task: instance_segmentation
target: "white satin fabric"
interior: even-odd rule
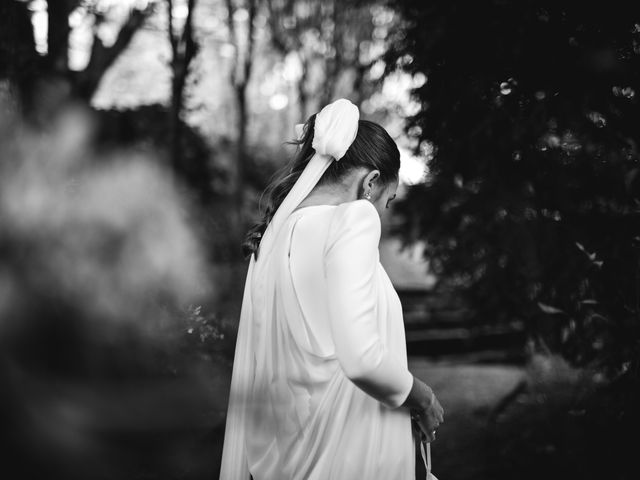
[[[249,355],[253,366],[243,410],[245,421],[239,426],[228,416],[221,479],[249,479],[249,472],[255,480],[310,479],[348,480],[357,478],[393,480],[415,480],[415,453],[408,410],[400,406],[409,394],[414,379],[408,370],[401,304],[388,276],[379,261],[380,217],[369,200],[362,199],[334,206],[322,205],[304,207],[290,214],[284,223],[270,256],[268,278],[255,278],[252,259],[246,281],[255,283],[254,295],[269,294],[272,298],[269,309],[241,315],[248,323],[239,327],[251,329],[251,341],[235,355]],[[229,455],[227,437],[237,427],[241,427],[244,446],[243,454]],[[257,286],[266,282],[274,287],[266,290]],[[230,399],[229,412],[235,408]]]
[[[323,153],[331,156],[337,160],[343,157],[349,147],[356,137],[359,118],[359,110],[354,104],[345,99],[339,99],[334,102],[324,107],[316,116],[312,146],[318,152]]]

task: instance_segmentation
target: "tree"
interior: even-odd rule
[[[87,65],[82,71],[71,73],[74,87],[78,94],[87,101],[91,99],[105,73],[118,57],[129,45],[134,35],[143,25],[145,21],[152,12],[156,4],[155,2],[148,2],[146,7],[141,9],[132,6],[128,17],[118,32],[115,42],[111,46],[106,46],[99,36],[97,27],[94,34],[90,59]],[[68,16],[71,11],[67,9],[64,13],[61,12],[57,18],[57,23],[68,23]],[[95,9],[95,3],[90,11],[96,18],[96,28],[103,19],[103,15]],[[68,49],[68,28],[63,38],[64,42],[62,48]],[[69,2],[72,4],[77,2]]]
[[[0,3],[0,79],[7,80],[10,88],[17,91],[22,104],[28,100],[22,96],[23,92],[30,88],[38,62],[29,14],[25,3],[14,1]]]
[[[174,170],[178,171],[181,166],[181,121],[180,116],[183,110],[185,85],[191,62],[198,51],[198,47],[194,37],[193,26],[193,13],[195,9],[195,0],[188,0],[186,17],[181,32],[177,32],[174,20],[174,0],[167,0],[168,20],[168,35],[172,53],[171,65],[172,77],[171,104],[169,115],[171,138],[171,159]]]
[[[426,75],[427,82],[413,93],[423,108],[407,125],[421,146],[434,145],[428,182],[410,189],[406,200],[398,205],[406,238],[425,238],[429,246],[425,252],[440,280],[440,288],[456,291],[455,301],[465,301],[475,309],[477,322],[507,322],[524,319],[532,338],[562,352],[578,364],[594,361],[617,374],[634,372],[637,378],[640,355],[640,177],[637,85],[640,75],[640,6],[615,0],[605,6],[567,1],[536,1],[516,2],[492,0],[479,2],[401,0],[398,7],[406,20],[406,32],[398,32],[388,57],[390,71],[397,66],[410,73]]]
[[[310,30],[320,28],[321,20],[318,10],[318,2],[311,1],[289,0],[280,1],[276,0],[267,0],[268,21],[271,45],[282,55],[286,55],[292,52],[296,54],[301,67],[300,76],[297,83],[298,100],[300,107],[299,121],[306,120],[308,109],[308,94],[306,82],[311,60],[311,49],[304,43],[305,36]]]
[[[306,120],[312,108],[320,107],[330,102],[340,95],[348,95],[358,105],[379,87],[379,77],[367,78],[372,66],[381,60],[381,54],[386,50],[386,38],[394,23],[391,10],[385,8],[383,2],[372,0],[326,1],[309,0],[267,0],[268,22],[271,43],[281,55],[295,54],[300,64],[300,76],[298,80],[298,99],[300,111],[300,121]],[[322,72],[321,75],[312,75],[313,67]]]
[[[131,7],[129,16],[121,26],[113,44],[106,46],[100,37],[98,28],[105,19],[105,8],[99,0],[88,1],[74,0],[48,0],[47,5],[47,52],[42,55],[36,54],[28,6],[32,2],[20,2],[16,0],[11,0],[2,4],[2,35],[0,49],[14,53],[6,55],[6,65],[0,75],[11,80],[19,92],[23,107],[28,112],[41,106],[42,98],[37,96],[37,86],[43,82],[62,82],[68,85],[71,96],[89,102],[95,92],[103,75],[116,59],[127,47],[154,7],[155,2],[148,2],[144,8]],[[90,58],[85,68],[79,71],[72,71],[69,67],[68,57],[70,28],[69,17],[73,11],[79,8],[94,18],[94,32]]]
[[[234,203],[236,207],[236,217],[235,222],[238,235],[244,227],[243,218],[244,192],[244,179],[247,160],[246,156],[247,142],[248,110],[246,94],[248,83],[251,77],[255,42],[254,35],[254,21],[258,6],[258,0],[247,0],[241,8],[234,0],[226,0],[227,10],[227,23],[229,34],[229,40],[234,49],[234,53],[230,76],[230,80],[234,90],[237,112],[236,168],[234,173],[233,188]],[[237,17],[244,19],[240,28],[236,26]]]

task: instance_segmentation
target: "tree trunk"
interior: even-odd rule
[[[340,19],[339,4],[339,0],[334,0],[330,2],[331,8],[331,18],[333,25],[333,30],[331,34],[330,42],[334,52],[333,58],[327,58],[325,64],[325,80],[320,97],[320,108],[330,103],[333,99],[335,92],[335,87],[342,67],[341,46],[341,33],[339,25]]]
[[[67,75],[68,71],[68,54],[70,29],[69,22],[69,15],[75,6],[69,0],[48,0],[47,4],[48,26],[48,51],[45,60],[45,66],[48,71],[56,74]]]
[[[10,98],[11,102],[17,101],[21,109],[28,110],[32,109],[31,96],[39,67],[39,58],[36,52],[30,16],[25,3],[14,1],[1,1],[0,6],[0,80],[4,79],[9,81],[9,96],[14,97],[13,92],[17,93],[14,98]]]
[[[74,74],[74,89],[76,94],[88,102],[90,101],[98,87],[105,73],[113,64],[118,57],[130,44],[135,34],[143,25],[145,21],[153,9],[153,5],[151,4],[143,10],[133,9],[129,17],[118,33],[116,40],[113,45],[106,48],[98,36],[94,35],[93,43],[89,62],[84,70]]]
[[[172,168],[174,172],[179,172],[182,166],[181,147],[181,120],[180,118],[183,107],[183,94],[186,77],[186,72],[182,71],[174,72],[174,77],[172,81],[172,95],[169,116],[170,146],[170,155]]]
[[[171,104],[169,114],[170,154],[173,171],[179,175],[183,167],[182,162],[182,152],[181,148],[182,130],[181,114],[183,109],[184,91],[190,65],[197,51],[197,46],[193,34],[193,12],[195,8],[195,0],[189,0],[187,5],[188,11],[181,34],[174,32],[173,16],[173,0],[168,0],[168,33],[172,51],[172,59],[171,63],[172,73],[172,89]]]
[[[243,227],[244,186],[244,179],[246,166],[247,132],[247,128],[248,116],[246,98],[246,82],[236,86],[236,99],[238,111],[238,121],[237,130],[238,134],[237,147],[236,180],[234,195],[234,202],[237,207],[237,224],[241,232]]]
[[[232,194],[233,201],[235,208],[233,223],[236,238],[241,241],[245,227],[244,208],[245,172],[247,160],[247,146],[248,116],[246,96],[246,91],[251,75],[253,63],[254,35],[254,21],[257,9],[257,0],[247,0],[248,15],[246,34],[246,49],[241,56],[240,51],[241,42],[238,41],[233,17],[236,9],[233,0],[227,0],[227,19],[231,42],[235,47],[235,55],[231,73],[231,81],[235,94],[237,113],[237,130],[236,161]]]
[[[308,74],[309,61],[302,55],[300,55],[301,61],[301,65],[302,73],[298,82],[298,92],[299,102],[300,118],[300,122],[306,122],[308,114],[309,108],[308,104],[309,100],[308,94],[306,89],[306,85]]]

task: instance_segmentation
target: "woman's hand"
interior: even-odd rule
[[[420,380],[414,377],[414,383],[411,391],[404,404],[410,409],[412,420],[421,432],[423,441],[431,442],[435,440],[435,431],[444,420],[444,411],[432,389]]]
[[[421,437],[422,441],[433,442],[435,439],[436,431],[439,426],[444,420],[443,414],[445,412],[432,390],[432,399],[429,405],[423,409],[411,409],[411,415],[414,422],[420,430],[422,435]]]

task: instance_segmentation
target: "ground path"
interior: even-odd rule
[[[418,357],[412,357],[409,362],[412,373],[423,380],[433,388],[445,411],[445,423],[439,428],[436,441],[431,445],[432,455],[433,473],[447,480],[468,480],[485,478],[484,473],[487,467],[488,451],[491,447],[489,424],[493,415],[502,402],[521,386],[526,377],[524,369],[518,366],[446,363],[433,362]]]

